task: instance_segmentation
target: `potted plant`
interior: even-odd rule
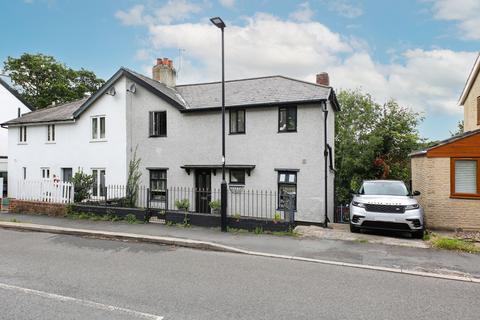
[[[210,201],[209,205],[212,210],[212,214],[219,214],[221,206],[221,202],[218,200],[213,200],[211,201]]]
[[[190,206],[190,203],[188,199],[182,199],[180,200],[176,200],[175,202],[175,206],[176,206],[178,210],[182,211],[187,212]]]
[[[281,214],[278,212],[277,211],[274,215],[273,221],[275,224],[281,221],[282,220],[281,218]]]

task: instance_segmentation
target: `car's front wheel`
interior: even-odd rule
[[[424,233],[424,229],[421,229],[421,230],[413,232],[412,233],[412,238],[419,239],[423,239]]]
[[[357,227],[351,223],[350,224],[350,232],[352,233],[356,233],[360,232],[360,228]]]

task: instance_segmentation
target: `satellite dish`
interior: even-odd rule
[[[110,87],[106,93],[108,95],[115,96],[116,92],[115,87],[112,86],[111,89]]]
[[[133,83],[131,84],[130,84],[127,90],[128,91],[132,93],[135,93],[136,91],[136,85],[137,84]]]

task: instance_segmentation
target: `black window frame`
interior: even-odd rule
[[[229,169],[229,178],[230,184],[237,185],[245,185],[246,175],[246,171],[243,169]],[[243,182],[241,181],[235,181],[237,182],[232,181],[232,172],[242,172],[243,174]]]
[[[149,114],[149,137],[166,137],[167,135],[167,111],[150,111]],[[155,118],[158,116],[158,119]],[[162,116],[163,114],[163,118],[162,120]],[[156,121],[155,123],[153,122]]]
[[[286,171],[278,171],[277,174],[277,190],[278,194],[277,198],[277,208],[278,210],[282,210],[284,209],[283,204],[281,188],[283,186],[290,186],[288,187],[294,186],[295,192],[294,210],[298,209],[297,208],[297,198],[298,193],[297,182],[298,174],[297,176],[298,171],[290,171],[284,170]],[[280,181],[281,174],[285,174],[286,178],[284,182]],[[294,182],[289,182],[289,178],[290,174],[294,176]]]
[[[149,179],[150,195],[150,199],[153,201],[166,201],[168,184],[168,170],[166,169],[148,169],[149,171]],[[160,191],[154,190],[153,185],[153,180],[158,181],[163,181],[164,183],[164,190]],[[159,172],[164,173],[164,175],[160,174],[160,177],[153,179],[152,178],[152,173],[156,173],[154,172]]]
[[[293,132],[297,132],[297,106],[280,106],[278,109],[278,132],[280,133]],[[289,111],[292,112],[293,110],[294,118],[294,128],[289,128],[287,122],[285,129],[282,130],[281,125],[281,116],[282,110],[285,110],[286,121],[288,119]]]
[[[233,109],[229,109],[229,133],[232,134],[246,134],[246,109],[244,108],[237,108]],[[239,112],[243,112],[243,131],[239,130],[238,125]],[[234,128],[232,128],[232,117],[233,113],[235,115],[236,119]]]

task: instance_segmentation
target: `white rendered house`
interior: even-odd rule
[[[0,77],[0,124],[16,117],[20,114],[32,111],[30,105],[11,87]],[[6,191],[8,178],[7,179],[8,163],[8,131],[5,129],[0,129],[0,178],[3,178],[4,182],[3,190]],[[2,196],[0,193],[0,199]]]
[[[141,160],[142,184],[151,187],[153,196],[155,191],[173,186],[195,187],[205,189],[220,188],[221,179],[221,84],[217,82],[185,85],[175,85],[175,72],[171,60],[159,59],[153,69],[153,79],[122,67],[92,96],[78,101],[33,112],[2,124],[9,132],[9,162],[12,183],[21,179],[33,179],[57,177],[67,181],[78,169],[93,174],[96,181],[94,195],[100,196],[104,185],[126,185],[128,165],[135,151]],[[323,222],[325,214],[325,194],[327,194],[329,220],[333,221],[334,172],[332,163],[334,142],[334,117],[339,108],[333,89],[328,85],[328,75],[322,74],[317,77],[317,82],[327,81],[323,84],[311,83],[280,76],[273,76],[226,81],[226,150],[227,184],[256,190],[288,191],[297,194],[296,221]],[[327,124],[327,146],[323,143],[325,123]],[[325,163],[324,149],[328,146],[330,152]],[[11,186],[9,196],[15,197],[16,188]],[[280,195],[277,206],[281,206],[282,200]]]

